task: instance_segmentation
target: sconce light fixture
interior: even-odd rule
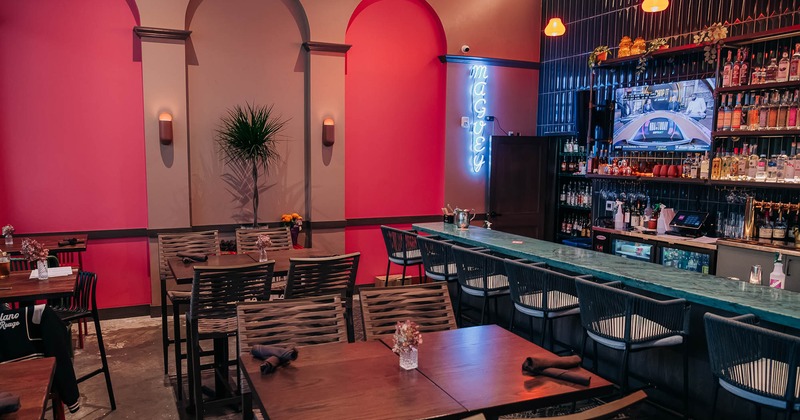
[[[544,31],[546,35],[551,37],[564,35],[566,29],[561,19],[555,17],[550,19]]]
[[[322,138],[322,142],[324,146],[328,146],[329,147],[333,145],[335,141],[335,129],[334,120],[330,118],[326,118],[323,122]]]
[[[171,144],[173,140],[173,135],[172,118],[171,114],[165,112],[159,115],[159,134],[160,140],[162,144]]]
[[[669,0],[643,0],[642,7],[643,11],[648,12],[657,12],[662,11],[667,9],[669,5]]]

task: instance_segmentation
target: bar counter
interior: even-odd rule
[[[455,225],[438,222],[413,224],[414,228],[422,232],[440,236],[465,244],[484,247],[497,252],[538,262],[544,262],[554,267],[582,274],[588,274],[607,281],[619,281],[628,286],[674,298],[684,298],[690,302],[738,314],[752,313],[766,321],[800,330],[800,293],[766,287],[705,274],[697,273],[602,253],[590,250],[586,250],[473,226],[465,230],[459,230]]]

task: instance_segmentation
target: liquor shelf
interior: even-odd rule
[[[414,228],[420,231],[441,236],[459,243],[484,247],[507,255],[546,263],[556,268],[594,276],[606,281],[619,281],[628,286],[675,298],[684,298],[691,302],[738,314],[753,313],[767,321],[793,328],[800,328],[800,293],[730,280],[725,278],[667,267],[589,250],[581,249],[502,232],[475,227],[460,231],[455,225],[438,222],[413,224]]]
[[[790,129],[786,130],[782,129],[766,129],[762,130],[732,130],[712,131],[712,137],[744,137],[748,136],[759,137],[776,137],[800,135],[800,129]]]

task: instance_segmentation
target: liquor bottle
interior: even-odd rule
[[[731,73],[731,77],[730,86],[739,86],[740,82],[741,57],[741,48],[737,52],[736,60],[733,63]]]
[[[705,152],[705,154],[702,159],[700,163],[699,174],[699,178],[702,179],[708,179],[709,177],[709,165],[708,152]]]
[[[785,172],[787,157],[785,151],[781,151],[781,152],[776,158],[776,182],[780,183],[785,182]]]
[[[742,180],[746,179],[747,173],[748,159],[749,155],[747,151],[747,146],[742,148],[741,153],[739,157],[738,166],[736,173],[737,178]]]
[[[724,180],[729,178],[730,172],[730,168],[731,158],[727,151],[722,153],[720,171],[720,175],[718,179]]]
[[[741,105],[742,97],[742,93],[737,94],[735,106],[733,107],[731,120],[730,127],[731,130],[740,130],[741,126],[742,112],[742,103]]]
[[[732,95],[728,95],[728,99],[726,102],[723,115],[723,130],[730,131],[732,122],[733,113],[733,109],[730,103],[734,97]]]
[[[747,174],[747,180],[754,180],[756,179],[759,157],[757,154],[756,147],[755,145],[751,149],[749,157],[748,155]]]
[[[751,71],[750,80],[750,85],[761,84],[760,80],[762,68],[762,56],[758,54],[758,58],[754,53],[751,62],[753,66]]]
[[[767,160],[765,154],[761,154],[757,163],[755,178],[756,181],[765,181],[767,177]]]
[[[734,153],[729,157],[728,162],[728,174],[727,178],[735,181],[738,177],[739,159],[738,153],[739,155],[739,148],[734,148]]]
[[[790,61],[789,72],[789,81],[796,81],[800,80],[800,43],[796,43],[795,46],[794,52],[792,56]]]
[[[773,224],[770,220],[770,211],[768,210],[764,213],[764,218],[759,228],[758,236],[763,239],[771,239],[772,237]]]
[[[778,68],[776,78],[776,82],[784,82],[788,81],[789,77],[789,70],[790,62],[788,49],[785,46],[782,52],[781,58],[778,64]]]
[[[750,72],[750,63],[748,63],[748,52],[749,52],[747,48],[743,48],[742,60],[741,64],[739,85],[743,86],[748,84],[750,77],[749,70]]]
[[[748,110],[747,117],[747,130],[757,130],[758,128],[759,113],[760,107],[760,96],[755,96],[755,104],[753,104],[753,100],[754,94],[751,94],[751,105]]]
[[[777,121],[776,128],[779,129],[784,129],[787,127],[788,107],[788,92],[785,92],[781,97],[778,107]]]
[[[719,148],[718,148],[717,152],[714,157],[711,164],[711,180],[719,180],[721,171],[721,160],[720,156],[721,152]]]
[[[793,98],[789,106],[787,120],[787,128],[789,129],[796,128],[798,125],[797,117],[799,104],[798,103],[798,90],[796,90],[794,94]]]
[[[769,159],[767,163],[766,170],[766,182],[777,182],[777,160],[775,155],[772,155]]]
[[[567,186],[565,183],[562,187],[562,190],[559,197],[559,200],[561,204],[565,204],[566,203],[567,191]]]
[[[785,182],[794,182],[795,172],[796,174],[795,165],[795,143],[792,143],[792,149],[790,149],[790,154],[786,157],[784,171],[784,178]]]
[[[775,51],[771,51],[770,54],[769,63],[766,68],[765,77],[764,83],[772,83],[776,82],[777,78],[778,68],[777,59],[775,53]]]
[[[766,129],[768,125],[769,107],[769,103],[767,93],[761,98],[761,104],[759,110],[759,115],[758,130],[762,130]]]
[[[769,106],[768,120],[767,125],[767,129],[776,129],[777,127],[778,108],[777,91],[772,94],[771,100]]]
[[[720,100],[720,105],[717,111],[717,121],[716,130],[718,131],[722,131],[724,126],[724,122],[725,102],[727,97],[728,96],[723,94]]]
[[[699,179],[700,177],[700,153],[695,153],[695,157],[692,161],[691,168],[691,178],[695,179]]]
[[[775,221],[773,228],[773,233],[772,238],[779,240],[785,240],[787,232],[787,226],[785,218],[783,217],[782,210],[779,210],[778,215]]]
[[[728,51],[726,61],[723,67],[722,87],[726,87],[731,86],[731,82],[733,66],[732,59],[732,51]]]

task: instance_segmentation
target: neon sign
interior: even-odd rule
[[[471,162],[472,171],[476,173],[480,171],[486,162],[487,145],[486,144],[487,140],[484,131],[486,124],[485,119],[487,110],[486,103],[487,83],[488,79],[487,66],[483,65],[473,65],[470,70],[470,78],[472,81],[470,89],[472,101],[473,123],[470,131],[471,143],[470,148],[472,153]]]

